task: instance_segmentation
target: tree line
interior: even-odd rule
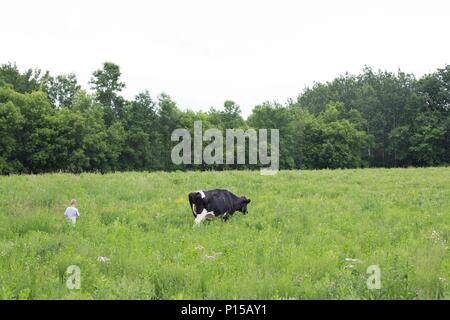
[[[450,161],[450,65],[418,78],[402,72],[375,71],[366,66],[359,75],[345,74],[325,83],[317,83],[303,90],[296,100],[290,99],[284,104],[269,101],[256,106],[248,118],[243,119],[239,105],[232,101],[225,101],[222,108],[212,108],[206,112],[180,109],[169,95],[163,93],[155,98],[147,91],[143,91],[130,101],[120,95],[126,84],[121,81],[121,73],[118,65],[106,61],[101,68],[93,72],[88,91],[79,84],[75,74],[52,75],[39,69],[31,69],[21,72],[15,64],[3,64],[0,68],[0,174],[57,172],[89,172],[177,170],[193,170],[255,169],[255,166],[215,165],[196,165],[178,166],[172,163],[170,155],[175,142],[171,141],[171,133],[177,128],[185,128],[192,131],[194,121],[201,120],[204,128],[280,129],[280,169],[291,169],[429,166],[449,165]]]

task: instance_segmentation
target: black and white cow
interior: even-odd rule
[[[204,191],[200,191],[189,193],[189,201],[191,209],[195,218],[195,223],[200,224],[203,220],[221,216],[225,221],[228,220],[235,211],[239,211],[244,214],[248,214],[247,206],[251,201],[245,197],[239,197],[227,190],[215,189],[216,190]]]

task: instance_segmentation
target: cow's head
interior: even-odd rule
[[[194,217],[196,217],[199,213],[200,215],[205,207],[205,205],[204,200],[200,192],[191,192],[193,193],[189,193],[189,200]]]
[[[247,214],[248,212],[247,206],[251,201],[252,200],[248,199],[244,196],[245,197],[241,197],[240,200],[241,201],[240,205],[241,206],[237,209],[244,214]]]

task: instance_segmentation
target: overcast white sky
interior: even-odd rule
[[[239,103],[246,117],[257,103],[276,100],[283,103],[289,98],[296,98],[303,88],[317,82],[330,80],[347,71],[357,74],[365,65],[395,71],[399,68],[418,76],[450,63],[450,0],[405,1],[384,0],[368,1],[359,0],[263,1],[167,0],[149,1],[41,0],[37,1],[9,0],[0,5],[0,63],[16,62],[20,68],[38,67],[54,74],[74,72],[85,89],[92,73],[106,60],[119,64],[127,87],[123,94],[129,99],[146,88],[155,96],[163,91],[171,95],[181,109],[208,110],[210,106],[221,107],[227,98]]]

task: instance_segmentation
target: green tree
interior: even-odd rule
[[[305,124],[303,141],[300,145],[300,152],[302,155],[303,167],[310,168],[352,168],[364,166],[363,156],[364,150],[368,142],[366,133],[358,128],[347,119],[339,119],[339,111],[340,105],[330,104],[324,112],[320,113],[318,117],[312,118],[310,117]]]
[[[150,170],[157,167],[158,161],[158,144],[161,140],[161,138],[156,130],[158,124],[158,120],[156,112],[157,105],[152,99],[148,90],[137,95],[134,100],[126,105],[124,123],[127,134],[121,158],[121,162],[124,169],[129,170]]]
[[[18,154],[20,146],[19,136],[21,131],[23,130],[24,120],[20,112],[19,108],[16,107],[12,101],[7,101],[3,103],[0,102],[0,174],[6,174],[23,171],[23,167],[18,158]],[[5,93],[0,92],[0,96],[4,96]],[[5,89],[0,89],[0,91],[5,91]]]
[[[17,159],[23,166],[27,172],[37,173],[54,170],[54,164],[49,161],[51,157],[54,132],[53,133],[52,117],[56,111],[48,100],[47,96],[44,92],[40,91],[22,94],[11,89],[0,89],[0,103],[5,103],[10,102],[18,108],[23,118],[25,130],[21,130],[17,133],[16,138],[20,146],[17,151]]]
[[[158,107],[157,112],[159,121],[158,125],[155,129],[159,132],[161,140],[157,142],[158,148],[157,152],[161,156],[159,157],[160,161],[160,170],[169,170],[174,168],[171,159],[171,151],[173,144],[171,140],[171,135],[174,130],[179,127],[179,121],[180,111],[174,102],[168,94],[162,93],[158,98]]]
[[[105,62],[102,69],[97,70],[94,72],[90,82],[91,83],[91,87],[95,92],[96,99],[105,109],[105,120],[107,125],[112,124],[115,120],[123,117],[123,110],[125,102],[123,98],[118,94],[125,88],[125,84],[120,81],[121,72],[119,66],[110,62]]]
[[[41,69],[27,69],[25,72],[21,73],[16,64],[7,63],[0,66],[0,86],[8,86],[16,91],[20,93],[29,93],[45,88],[46,84],[49,79],[49,73],[47,72],[43,73]]]
[[[295,146],[295,137],[294,132],[298,129],[291,124],[295,117],[295,110],[286,107],[278,103],[266,102],[255,107],[252,112],[247,121],[249,126],[256,129],[268,129],[268,134],[271,129],[278,129],[280,139],[279,143],[280,153],[280,167],[286,169],[290,169],[295,167],[296,158],[295,153],[296,153]]]
[[[231,100],[226,100],[224,104],[223,110],[216,110],[215,108],[211,108],[208,114],[209,121],[216,127],[224,129],[234,129],[241,128],[245,125],[245,121],[243,119],[241,113],[241,107]]]
[[[50,77],[46,87],[46,90],[49,96],[50,100],[52,104],[58,107],[72,107],[74,98],[78,91],[81,90],[81,86],[78,83],[75,74],[68,74],[66,75],[59,75],[56,77]]]

